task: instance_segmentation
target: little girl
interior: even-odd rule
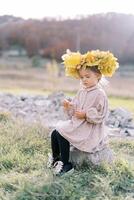
[[[106,95],[103,89],[99,86],[99,82],[102,76],[112,76],[118,66],[117,59],[110,52],[106,52],[97,50],[96,51],[92,51],[82,55],[78,52],[73,52],[67,51],[67,54],[63,55],[64,64],[66,68],[66,75],[81,79],[82,84],[82,88],[78,91],[76,95],[72,101],[64,100],[63,103],[64,111],[69,115],[70,119],[65,121],[61,121],[57,124],[56,128],[51,135],[51,139],[52,157],[49,153],[48,167],[53,167],[56,174],[61,175],[65,173],[71,173],[74,169],[72,164],[69,160],[70,144],[71,144],[78,149],[85,152],[92,152],[98,151],[102,149],[106,143],[107,134],[104,130],[104,126],[108,111],[108,100]]]

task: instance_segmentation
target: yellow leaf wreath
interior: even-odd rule
[[[65,53],[62,57],[65,68],[65,74],[72,77],[79,78],[79,75],[78,70],[82,67],[86,67],[84,68],[95,66],[97,66],[103,76],[111,77],[119,66],[117,59],[113,54],[108,51],[93,50],[88,52],[84,54],[82,54],[78,52],[72,52],[69,50],[67,50],[66,55]]]

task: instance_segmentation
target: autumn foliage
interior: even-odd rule
[[[39,54],[42,56],[60,59],[62,54],[66,52],[64,51],[68,48],[73,51],[80,50],[82,54],[89,50],[94,50],[98,49],[103,50],[108,50],[114,53],[119,59],[120,63],[134,63],[134,25],[134,15],[119,14],[113,13],[109,13],[105,14],[98,14],[89,16],[85,18],[75,19],[71,20],[71,19],[62,20],[50,19],[45,18],[41,20],[32,20],[34,19],[25,20],[20,18],[16,18],[12,16],[0,16],[0,51],[11,48],[13,45],[17,45],[23,47],[27,52],[29,56],[33,56]]]

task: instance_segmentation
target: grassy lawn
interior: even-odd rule
[[[16,87],[12,88],[0,88],[0,92],[4,93],[8,93],[16,95],[26,94],[33,95],[48,95],[52,92],[49,90],[45,90],[31,89],[17,88],[18,87],[14,88]]]
[[[121,97],[109,96],[109,106],[111,109],[114,108],[118,107],[122,107],[126,109],[134,114],[134,98]]]
[[[10,118],[10,116],[0,117],[0,190],[0,199],[5,200],[91,200],[102,200],[130,200],[134,199],[134,161],[133,157],[134,153],[134,140],[124,139],[126,140],[116,139],[111,139],[110,144],[116,155],[116,159],[113,165],[102,164],[101,166],[85,165],[85,164],[80,168],[76,169],[73,175],[69,177],[55,177],[52,172],[46,168],[47,154],[50,150],[50,140],[48,137],[48,130],[39,124],[26,125],[19,121],[14,122]],[[109,96],[109,102],[110,108],[123,107],[134,113],[134,99],[130,98],[122,97]],[[19,94],[23,93],[48,95],[50,91],[34,90],[23,90],[18,89],[8,90],[7,91],[3,89],[4,92],[9,92],[13,94]],[[73,96],[75,94],[66,92],[64,94]]]
[[[111,147],[114,149],[117,156],[114,164],[109,166],[105,164],[96,167],[91,164],[89,165],[84,165],[76,170],[72,176],[68,177],[55,177],[52,172],[46,168],[47,154],[50,150],[50,140],[48,137],[48,130],[42,127],[38,124],[28,125],[18,121],[14,122],[9,118],[1,118],[0,139],[0,199],[5,200],[88,200],[93,199],[97,200],[101,199],[108,200],[122,200],[126,199],[130,200],[134,198],[134,167],[133,163],[134,147],[134,141],[130,140],[121,141],[114,140],[110,142]]]

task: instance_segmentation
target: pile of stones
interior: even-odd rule
[[[6,112],[11,113],[12,117],[21,119],[28,123],[40,122],[43,125],[50,128],[53,128],[58,121],[59,120],[64,120],[67,118],[66,117],[63,110],[62,103],[63,99],[67,98],[63,92],[56,92],[58,93],[53,93],[47,96],[39,95],[32,95],[26,94],[18,95],[14,95],[6,93],[0,93],[0,112]],[[110,135],[111,135],[134,136],[134,128],[133,117],[132,113],[131,113],[123,108],[119,107],[118,108],[111,110],[109,110],[109,114],[105,124],[109,127],[109,131]]]

